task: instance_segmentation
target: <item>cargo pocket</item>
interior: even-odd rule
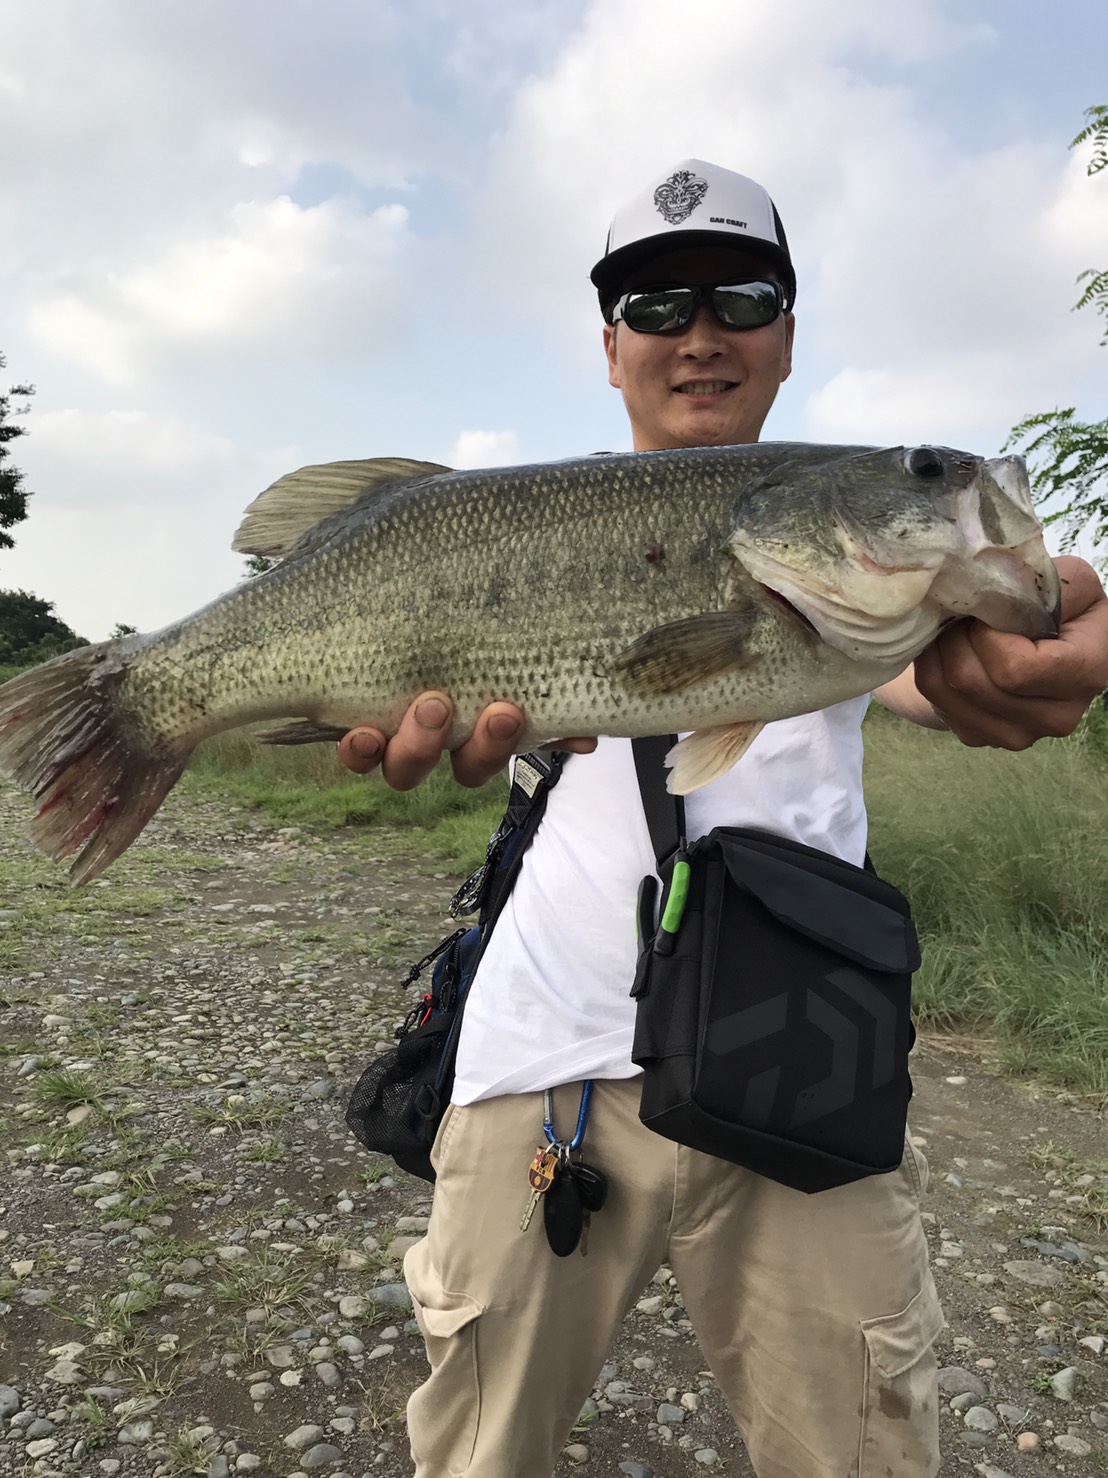
[[[431,1370],[427,1379],[408,1401],[408,1423],[413,1455],[423,1471],[446,1475],[465,1472],[472,1455],[480,1411],[480,1388],[477,1374],[476,1323],[485,1306],[469,1294],[445,1289],[432,1263],[427,1237],[407,1251],[404,1260],[404,1272],[417,1322],[422,1333]]]
[[[904,1156],[902,1162],[914,1190],[917,1201],[921,1202],[928,1189],[930,1174],[929,1164],[924,1154],[912,1141],[910,1135],[906,1132]]]
[[[902,1312],[862,1322],[865,1345],[865,1386],[858,1472],[860,1478],[927,1478],[938,1471],[938,1398],[933,1344],[945,1324],[930,1271],[922,1288]]]

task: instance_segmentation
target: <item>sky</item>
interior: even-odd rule
[[[1104,416],[1108,356],[1092,314],[1072,312],[1079,272],[1108,264],[1108,183],[1086,175],[1088,153],[1068,148],[1089,105],[1107,102],[1108,5],[1086,0],[702,0],[691,10],[652,0],[46,0],[0,0],[0,381],[36,384],[25,436],[9,445],[33,495],[13,551],[0,551],[0,588],[32,590],[83,636],[98,641],[120,622],[150,631],[185,615],[243,578],[244,561],[229,548],[243,508],[275,477],[307,463],[395,454],[471,468],[630,448],[619,393],[607,386],[596,297],[587,279],[616,206],[684,157],[709,159],[763,181],[783,217],[798,273],[796,364],[765,429],[772,439],[887,444],[931,441],[994,456],[1025,413],[1073,405],[1086,420]]]

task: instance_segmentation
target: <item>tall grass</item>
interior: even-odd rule
[[[426,782],[409,792],[395,792],[377,776],[354,776],[338,762],[333,745],[324,744],[288,747],[258,745],[247,730],[234,730],[203,743],[190,763],[185,783],[202,793],[217,793],[244,805],[258,807],[286,823],[325,826],[381,826],[420,829],[419,848],[454,861],[465,872],[482,860],[488,838],[499,821],[507,798],[507,783],[501,776],[478,790],[465,789],[454,782],[448,762],[444,761]]]
[[[990,1036],[999,1058],[1010,1067],[1032,1070],[1088,1093],[1108,1099],[1108,780],[1108,726],[1098,714],[1073,741],[1047,741],[1022,754],[965,749],[949,738],[876,714],[867,723],[867,791],[871,820],[871,849],[879,869],[911,898],[923,944],[925,960],[914,985],[917,1014],[923,1026]]]

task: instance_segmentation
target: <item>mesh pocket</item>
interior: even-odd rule
[[[404,1036],[397,1047],[381,1055],[365,1069],[354,1088],[346,1112],[346,1123],[364,1148],[394,1156],[417,1154],[429,1150],[441,1112],[438,1093],[446,1046],[454,1018],[453,1013],[435,1018]]]

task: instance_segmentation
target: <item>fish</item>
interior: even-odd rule
[[[159,632],[124,636],[69,652],[0,685],[0,770],[38,798],[31,838],[54,861],[71,857],[75,885],[94,879],[137,838],[205,738],[236,726],[290,720],[262,738],[275,743],[318,742],[368,723],[392,735],[413,698],[431,688],[449,693],[455,706],[449,748],[463,744],[488,702],[511,699],[526,715],[520,751],[572,737],[687,733],[669,753],[671,791],[686,795],[735,765],[763,724],[864,694],[902,672],[949,621],[967,617],[1038,640],[1059,630],[1060,585],[1034,512],[1024,463],[936,446],[876,447],[770,442],[742,446],[596,455],[528,466],[460,471],[399,457],[344,461],[302,468],[279,479],[249,505],[233,548],[279,563]]]

